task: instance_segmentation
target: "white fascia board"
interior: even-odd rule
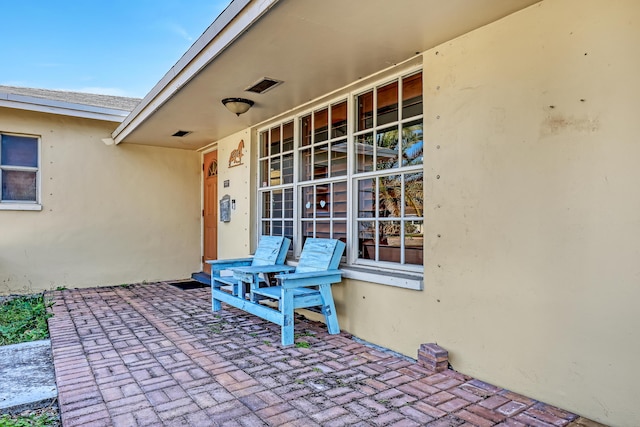
[[[112,134],[113,139],[117,145],[166,102],[201,70],[212,61],[246,31],[279,0],[233,0],[231,4],[227,7],[204,33],[163,77],[145,97],[140,103]]]
[[[130,112],[123,110],[111,109],[83,104],[79,104],[15,94],[5,93],[0,93],[0,107],[24,110],[75,117],[93,119],[121,123]]]

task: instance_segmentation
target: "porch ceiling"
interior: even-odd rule
[[[419,53],[533,4],[541,0],[375,0],[268,0],[259,1],[235,0],[213,26],[222,26],[213,36],[209,30],[194,45],[181,61],[172,69],[116,131],[113,136],[117,143],[121,142],[191,149],[198,149],[240,130],[252,126],[351,83],[361,78],[407,60]],[[222,105],[221,100],[227,97],[246,97],[256,102],[246,114],[236,117]],[[284,80],[283,84],[261,95],[244,90],[263,77]],[[182,138],[171,136],[178,130],[193,132]]]

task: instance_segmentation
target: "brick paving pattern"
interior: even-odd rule
[[[356,342],[347,334],[327,335],[325,325],[299,318],[295,322],[297,346],[281,347],[279,326],[225,305],[220,313],[210,312],[210,293],[208,289],[182,290],[164,283],[52,292],[54,317],[49,320],[62,426],[384,426],[478,427],[501,426],[567,426],[576,423],[577,415],[449,370],[434,374],[405,358]]]

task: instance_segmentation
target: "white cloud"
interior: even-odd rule
[[[193,37],[181,26],[175,23],[166,23],[166,28],[170,31],[188,41],[193,41]]]

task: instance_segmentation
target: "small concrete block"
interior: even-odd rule
[[[55,399],[58,395],[52,361],[52,355],[50,340],[37,341],[10,345],[0,347],[0,411],[16,406],[27,405],[46,400]]]

